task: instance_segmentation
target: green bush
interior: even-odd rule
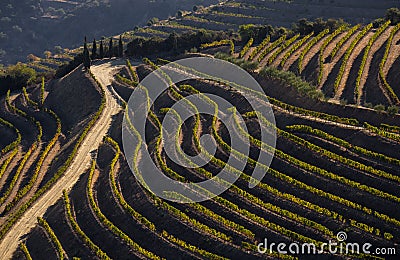
[[[15,65],[11,65],[5,68],[4,72],[0,70],[0,86],[2,86],[0,89],[0,95],[4,94],[9,90],[18,90],[25,86],[26,86],[35,82],[37,75],[35,70],[22,63],[18,63]]]
[[[397,106],[389,106],[387,109],[388,114],[393,115],[398,114],[399,112],[399,107]]]
[[[381,104],[377,104],[379,105],[374,106],[374,110],[378,112],[379,113],[383,113],[385,110],[385,106]]]

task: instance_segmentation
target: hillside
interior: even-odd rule
[[[400,87],[398,83],[400,72],[400,10],[390,8],[398,5],[398,1],[290,1],[234,0],[207,7],[196,6],[192,11],[178,12],[177,16],[128,31],[112,38],[110,49],[106,40],[103,53],[92,51],[91,39],[81,47],[48,59],[65,64],[41,81],[38,75],[29,86],[7,92],[0,102],[0,259],[398,259],[400,247]],[[55,71],[57,66],[42,68],[44,60],[35,60],[27,65],[42,71]],[[371,245],[368,252],[347,247],[354,244]],[[55,0],[52,4],[80,6],[77,2]],[[280,242],[292,249],[284,253],[278,246]],[[174,189],[173,181],[184,183],[179,189]],[[157,173],[174,180],[166,183]],[[332,251],[326,244],[335,242]]]
[[[125,256],[143,258],[173,258],[178,255],[184,259],[218,257],[256,259],[263,257],[257,251],[256,244],[265,237],[274,241],[287,242],[324,241],[334,237],[340,230],[346,230],[348,241],[360,242],[369,241],[376,247],[397,247],[400,232],[397,225],[398,213],[398,177],[400,156],[398,152],[398,135],[384,130],[377,132],[373,126],[364,127],[361,122],[395,124],[399,117],[384,117],[373,111],[354,111],[354,119],[320,113],[324,108],[324,103],[315,104],[313,111],[301,109],[271,98],[278,130],[277,149],[270,169],[260,184],[254,189],[248,189],[248,178],[254,165],[246,167],[243,177],[228,191],[208,202],[197,204],[182,204],[165,201],[150,195],[134,178],[122,153],[121,132],[121,116],[115,116],[108,134],[118,142],[105,138],[95,154],[96,162],[91,169],[74,172],[75,186],[44,215],[44,220],[25,238],[26,251],[34,258],[45,256],[53,258],[61,254],[88,259],[93,259],[102,254],[118,260]],[[150,149],[155,149],[154,160],[163,165],[165,173],[173,178],[184,178],[192,181],[203,180],[208,172],[215,173],[228,156],[232,156],[223,143],[229,142],[225,126],[210,125],[206,117],[201,120],[202,134],[208,133],[219,136],[216,161],[205,166],[203,171],[185,169],[167,159],[162,149],[154,147],[158,136],[156,127],[150,127],[148,134],[154,138],[147,141]],[[223,85],[200,80],[192,81],[193,90],[182,87],[190,82],[183,82],[170,90],[186,96],[196,89],[202,93],[216,94],[234,104],[242,116],[251,111],[241,100],[239,92],[233,92]],[[267,94],[279,99],[284,98],[278,90],[287,93],[294,90],[283,75],[260,72],[259,80]],[[101,77],[118,69],[132,81],[136,78],[136,70],[140,80],[156,67],[149,61],[136,67],[115,67],[106,61],[101,63],[104,68],[109,67],[109,72],[93,66],[94,77]],[[107,88],[106,99],[120,100],[119,94],[134,88],[117,78],[113,85],[114,90]],[[180,133],[184,151],[191,155],[198,147],[187,138],[199,138],[186,131]],[[246,120],[250,135],[257,139],[260,124],[264,123],[250,114]],[[174,92],[167,93],[159,99],[161,108],[173,103],[172,96]],[[350,110],[331,104],[329,110],[336,114],[351,115]],[[249,157],[255,160],[257,152],[268,152],[254,142]],[[68,81],[80,74],[79,69],[62,80]],[[184,123],[186,129],[194,128],[194,119]],[[21,258],[25,251],[17,250],[14,255],[15,260]],[[307,98],[303,97],[297,101],[307,105]],[[155,110],[158,119],[162,120],[164,115]],[[30,109],[28,104],[20,104],[21,109]],[[7,167],[6,174],[19,163]],[[261,161],[256,164],[265,168]],[[131,64],[141,64],[132,60]],[[106,85],[97,85],[104,89]],[[161,157],[155,156],[161,151]],[[16,125],[16,118],[11,121]]]
[[[318,18],[341,18],[352,24],[368,22],[383,16],[387,9],[393,7],[400,7],[398,1],[392,0],[360,2],[356,0],[316,1],[301,0],[287,1],[261,1],[257,0],[247,1],[223,1],[221,5],[217,5],[212,8],[202,8],[221,1],[207,0],[178,1],[170,2],[139,0],[133,5],[124,0],[100,1],[55,1],[45,0],[38,3],[34,1],[26,0],[16,3],[8,0],[2,2],[0,8],[1,12],[0,53],[0,64],[11,64],[17,61],[25,62],[30,61],[30,65],[40,72],[52,70],[76,54],[70,50],[79,46],[85,34],[89,39],[119,34],[125,32],[128,41],[134,36],[150,37],[155,36],[165,38],[173,31],[178,32],[196,30],[200,28],[212,30],[228,30],[237,29],[240,25],[250,23],[289,27],[300,19],[305,18],[311,20]],[[158,23],[153,21],[175,16],[178,10],[192,10],[194,6],[199,6],[194,13],[182,12],[184,17]],[[146,27],[149,21],[154,24]],[[138,31],[134,28],[139,25]]]
[[[45,0],[41,1],[31,0],[14,1],[10,0],[5,0],[0,2],[0,64],[12,64],[18,61],[26,62],[29,54],[44,58],[48,55],[43,52],[50,51],[53,55],[63,53],[65,48],[70,49],[78,47],[85,35],[90,39],[95,38],[99,39],[104,36],[118,34],[146,24],[149,20],[155,17],[162,19],[175,15],[178,10],[191,10],[194,5],[199,4],[209,5],[218,2],[213,0],[202,1],[198,0],[183,1],[179,0],[163,1],[137,0],[133,3],[127,0],[79,0],[75,1]]]

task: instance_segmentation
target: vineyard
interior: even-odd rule
[[[278,67],[295,73],[315,85],[333,102],[344,104],[351,104],[372,108],[379,105],[387,107],[399,105],[399,99],[400,91],[397,86],[396,77],[400,73],[396,61],[399,56],[399,26],[393,26],[388,23],[384,23],[376,28],[370,24],[366,25],[342,26],[330,31],[326,29],[315,33],[300,35],[296,33],[271,39],[270,35],[262,42],[258,42],[254,39],[243,43],[238,43],[228,39],[224,39],[214,43],[205,43],[199,46],[199,50],[213,46],[230,45],[230,54],[236,51],[238,56],[247,60],[258,62],[260,69],[266,66]],[[161,21],[134,31],[123,34],[123,42],[127,43],[136,37],[147,39],[154,37],[165,39],[175,32],[181,34],[190,32],[221,33],[238,30],[240,25],[252,23],[258,25],[267,24],[288,26],[291,24],[279,23],[276,18],[271,21],[270,12],[276,9],[279,14],[284,10],[295,8],[301,1],[289,3],[281,2],[272,4],[268,2],[261,4],[257,1],[244,2],[236,1],[228,1],[212,7],[190,12],[181,17]],[[61,55],[29,62],[28,65],[41,73],[54,73],[58,66],[72,60],[74,55],[81,50],[75,49]],[[351,3],[347,3],[351,9],[355,7]],[[384,4],[390,6],[390,1]],[[361,22],[356,19],[353,23]],[[386,61],[389,55],[390,61]]]
[[[138,135],[134,125],[129,124],[129,130],[138,147],[132,158],[136,171],[142,170],[140,156],[142,142],[153,152],[153,158],[164,174],[176,180],[197,182],[214,176],[222,168],[226,167],[234,173],[239,170],[227,164],[228,157],[246,161],[247,165],[237,182],[226,192],[206,202],[181,204],[161,199],[148,192],[134,177],[128,166],[127,157],[123,154],[120,132],[110,131],[101,144],[86,171],[79,173],[81,177],[71,190],[65,190],[61,199],[47,211],[14,254],[15,260],[21,257],[70,259],[77,257],[84,259],[119,259],[123,257],[146,259],[169,259],[179,255],[182,259],[235,259],[239,257],[248,259],[273,258],[291,259],[297,257],[273,252],[264,255],[257,252],[257,245],[266,237],[276,242],[322,243],[335,238],[337,232],[345,230],[349,241],[359,242],[368,241],[376,247],[397,247],[400,230],[400,217],[396,209],[400,201],[398,190],[400,179],[400,155],[398,151],[400,136],[390,120],[379,127],[355,118],[347,118],[297,107],[269,97],[276,118],[277,144],[271,168],[256,160],[259,153],[272,153],[271,147],[257,138],[261,128],[270,126],[270,122],[244,102],[241,95],[251,90],[242,85],[239,92],[230,90],[229,82],[217,79],[211,81],[198,79],[174,84],[167,78],[169,86],[149,114],[149,140],[144,140]],[[3,237],[26,205],[58,179],[69,163],[69,159],[50,177],[52,164],[57,164],[56,154],[64,154],[59,150],[66,144],[61,141],[63,120],[52,110],[46,107],[48,95],[43,86],[39,86],[33,91],[8,95],[3,101],[2,127],[8,128],[9,143],[2,146],[2,233]],[[219,148],[206,166],[190,169],[181,167],[166,156],[162,141],[161,124],[166,113],[171,109],[180,128],[176,129],[176,141],[184,156],[204,149],[198,138],[204,134],[212,134]],[[139,87],[136,82],[169,61],[158,59],[155,63],[145,58],[142,63],[136,61],[126,62],[112,84],[114,94],[123,109],[131,92]],[[183,122],[179,114],[170,108],[174,103],[192,94],[200,94],[200,98],[216,111],[213,120],[201,114]],[[227,115],[238,132],[230,133],[226,125],[218,123],[218,105],[201,93],[217,94],[235,105],[235,113]],[[231,133],[250,140],[251,150],[249,157],[231,147],[229,139]],[[259,72],[265,84],[287,83],[287,77],[270,67]],[[261,183],[251,190],[247,184],[252,181],[251,173],[255,166],[268,171]],[[92,119],[81,132],[67,158],[72,158],[80,142],[96,117],[95,110]],[[124,115],[121,111],[110,129],[120,129]],[[104,88],[92,73],[92,87]],[[185,68],[173,65],[168,69],[184,74]],[[248,132],[238,121],[236,112],[243,116]],[[254,93],[259,102],[265,102],[267,97]],[[194,75],[203,75],[200,71],[188,70]],[[197,107],[189,102],[188,107],[196,112]],[[166,73],[161,71],[161,77],[168,77]],[[181,195],[170,193],[175,199]],[[295,43],[296,37],[287,39]],[[230,43],[222,42],[207,46]],[[27,134],[23,129],[32,129]]]
[[[390,22],[386,22],[378,28],[374,29],[371,24],[364,26],[357,25],[349,28],[341,27],[331,32],[327,29],[316,35],[306,35],[299,39],[297,34],[285,41],[284,36],[264,45],[264,43],[251,48],[251,53],[244,57],[250,61],[254,61],[254,57],[257,57],[258,65],[260,71],[267,65],[293,72],[317,87],[325,96],[327,100],[340,104],[352,104],[371,108],[377,105],[383,105],[387,107],[399,106],[399,90],[398,85],[394,80],[400,72],[398,67],[394,67],[393,60],[390,64],[386,62],[388,55],[394,60],[398,60],[399,56],[398,50],[400,37],[399,26],[390,26]]]
[[[281,0],[282,1],[271,0],[265,1],[255,0],[246,1],[238,0],[232,1],[222,1],[218,4],[208,7],[197,8],[196,11],[186,11],[182,17],[175,17],[150,24],[122,34],[125,44],[137,37],[147,39],[154,37],[165,39],[173,32],[180,33],[193,31],[216,32],[237,31],[242,24],[253,24],[257,25],[268,24],[275,26],[289,27],[300,19],[306,17],[311,20],[319,17],[328,18],[341,18],[352,24],[363,23],[367,21],[371,21],[382,16],[389,7],[399,7],[399,3],[395,0],[388,0],[380,1],[377,5],[376,1],[369,0],[362,3],[356,0],[337,0],[333,3],[328,2],[301,0],[291,1]],[[76,49],[65,49],[48,57],[34,56],[28,59],[27,65],[33,68],[40,73],[54,73],[58,66],[65,64],[72,60],[77,53],[82,50]]]
[[[248,39],[237,39],[243,23],[263,24],[275,19],[279,25],[286,25],[281,13],[271,15],[272,10],[286,10],[289,5],[300,6],[303,1],[227,1],[138,29],[134,34],[145,39],[156,36],[162,39],[175,39],[189,30],[203,35],[233,30],[232,37],[205,42],[179,53],[179,41],[172,44],[171,52],[164,55],[156,53],[148,58],[128,57],[95,60],[89,70],[79,66],[61,78],[25,87],[19,92],[8,92],[0,101],[0,259],[305,259],[307,255],[278,252],[277,247],[262,254],[259,244],[264,242],[324,245],[329,241],[338,241],[338,232],[346,232],[346,243],[372,244],[371,251],[381,247],[400,251],[400,116],[398,112],[400,92],[398,81],[400,73],[400,26],[385,20],[378,24],[361,21],[356,16],[352,24],[343,24],[305,33],[283,29],[267,35],[249,35]],[[166,200],[149,191],[141,178],[147,174],[147,154],[156,167],[171,179],[189,184],[212,180],[223,169],[239,179],[224,192],[205,201],[195,202],[176,191],[165,191]],[[234,63],[254,77],[262,88],[258,91],[244,84],[220,78],[203,70],[190,68],[170,61],[189,57],[218,58]],[[387,258],[353,251],[333,253],[324,248],[317,259],[383,259]],[[148,94],[159,90],[160,86],[140,84],[151,73],[168,87],[153,101]],[[253,107],[247,97],[258,104],[271,107],[275,122]],[[197,185],[186,185],[188,193],[203,196],[212,193]],[[33,62],[39,70],[53,69],[61,61],[49,59],[47,63]],[[181,165],[169,155],[169,144],[176,147],[175,154],[186,163]],[[203,141],[205,135],[212,138],[216,150],[212,153]],[[177,102],[194,115],[187,118],[174,107]],[[176,126],[170,132],[162,125],[168,115]],[[263,131],[276,138],[276,145],[265,142],[262,136]],[[134,122],[143,117],[145,122],[145,137]],[[208,162],[200,167],[191,159],[199,154]],[[233,138],[248,147],[248,154],[233,145]],[[232,105],[228,108],[219,105],[212,95],[220,97]],[[132,105],[129,101],[132,93],[140,93],[141,100]],[[259,184],[253,174],[257,169],[266,174]],[[130,140],[132,154],[126,153],[125,138]],[[310,11],[319,6],[318,1],[308,1]],[[224,186],[226,179],[216,177],[216,185]],[[178,78],[192,78],[174,84],[172,75]],[[133,36],[126,32],[123,43],[129,42]],[[273,156],[271,164],[259,159]],[[199,112],[205,106],[212,114]],[[373,1],[365,1],[371,8],[376,7]],[[343,9],[337,7],[332,10],[333,15]],[[356,2],[346,1],[350,7]]]

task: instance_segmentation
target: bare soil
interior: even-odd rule
[[[357,43],[356,47],[353,50],[346,64],[346,66],[343,75],[336,93],[334,97],[334,99],[339,100],[346,86],[346,84],[355,60],[359,55],[362,55],[362,52],[370,39],[373,35],[375,33],[371,32],[369,32]]]

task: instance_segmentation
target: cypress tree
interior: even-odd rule
[[[122,36],[121,34],[119,40],[118,53],[119,57],[123,57],[123,47]]]
[[[109,58],[112,58],[114,56],[113,53],[113,39],[111,36],[109,43]]]
[[[176,52],[177,54],[178,48],[178,35],[174,32],[170,34],[167,40],[169,41],[171,48],[175,54]]]
[[[97,44],[95,38],[93,41],[92,54],[91,59],[93,60],[97,58]]]
[[[86,36],[85,38],[84,46],[83,57],[83,63],[86,70],[90,69],[91,61],[89,51],[87,45]]]
[[[103,40],[101,40],[100,43],[100,53],[99,54],[101,59],[104,58],[104,51]]]

